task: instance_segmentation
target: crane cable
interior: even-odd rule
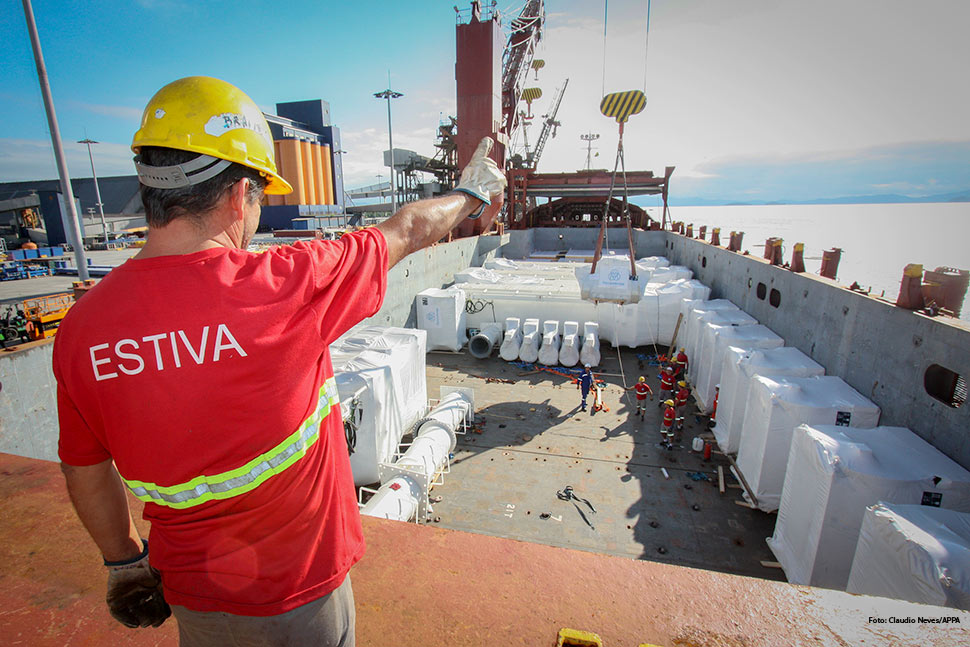
[[[607,58],[608,28],[608,0],[604,0],[604,19],[603,42],[602,70],[601,83],[601,98],[606,96],[605,87],[605,79],[607,66],[606,62]],[[647,64],[649,49],[650,21],[652,0],[647,0],[646,22],[644,46],[644,69],[642,90],[646,95],[647,81]]]

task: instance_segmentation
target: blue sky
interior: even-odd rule
[[[546,148],[540,171],[577,170],[586,162],[581,132],[601,133],[595,167],[612,166],[617,126],[596,111],[601,92],[647,87],[648,107],[630,121],[625,138],[627,167],[662,172],[664,165],[676,165],[671,194],[732,201],[797,199],[890,193],[916,196],[970,190],[970,85],[965,81],[970,52],[970,4],[964,0],[799,0],[653,0],[649,46],[645,48],[645,1],[610,1],[604,76],[603,3],[597,0],[547,0],[546,36],[538,54],[547,62],[535,84],[546,92],[532,110],[542,115],[558,84],[571,79],[559,116],[562,126]],[[145,103],[160,86],[179,77],[203,73],[236,83],[268,112],[280,101],[320,98],[330,101],[333,120],[342,129],[348,187],[374,182],[383,170],[380,153],[386,146],[386,107],[371,94],[386,87],[389,68],[394,88],[407,95],[394,103],[395,145],[432,155],[438,118],[454,113],[454,0],[401,2],[292,2],[282,3],[163,0],[76,2],[35,0],[34,8],[72,176],[90,176],[85,148],[72,142],[88,136],[103,143],[94,148],[99,176],[131,173],[129,143]],[[0,19],[0,180],[55,178],[56,171],[21,4],[11,2]],[[499,9],[517,9],[520,2],[498,2]]]

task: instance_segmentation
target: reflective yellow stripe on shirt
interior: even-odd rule
[[[181,484],[165,486],[133,480],[123,479],[130,490],[140,500],[179,509],[196,506],[209,501],[231,498],[252,490],[273,476],[280,473],[298,461],[318,439],[320,423],[340,401],[335,380],[332,376],[320,387],[316,410],[302,422],[296,431],[276,446],[236,469],[214,475],[201,475]]]

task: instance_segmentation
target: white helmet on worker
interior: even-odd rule
[[[589,369],[591,368],[590,364],[586,363],[585,365],[584,363],[584,368],[588,370]]]

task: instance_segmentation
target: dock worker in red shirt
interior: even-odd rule
[[[678,410],[680,410],[687,405],[690,394],[690,390],[685,380],[680,380],[677,384],[679,388],[677,391],[675,398],[675,405]]]
[[[681,347],[674,358],[675,373],[675,377],[679,378],[682,375],[686,375],[688,368],[688,357],[685,351],[685,348]]]
[[[674,435],[674,423],[676,416],[675,404],[673,400],[669,399],[663,402],[664,407],[662,427],[661,426],[662,442],[667,449],[672,449],[672,443]]]
[[[669,366],[664,368],[660,376],[661,404],[672,396],[675,379],[673,368]]]
[[[349,329],[381,308],[389,269],[409,254],[440,240],[461,221],[502,197],[505,176],[488,157],[492,140],[484,139],[463,172],[455,193],[406,205],[385,222],[339,238],[276,246],[261,254],[246,250],[258,226],[263,194],[288,194],[292,189],[276,169],[273,140],[261,109],[238,88],[217,79],[191,76],[164,86],[148,103],[132,144],[149,231],[147,245],[88,292],[64,318],[55,341],[53,367],[58,386],[59,454],[72,503],[108,566],[107,603],[112,616],[128,627],[159,626],[174,610],[182,646],[229,644],[230,636],[246,636],[246,645],[354,645],[355,615],[349,570],[364,554],[364,541],[328,345]],[[148,542],[143,539],[132,521],[124,487],[145,503],[143,517],[152,524]]]
[[[646,379],[644,376],[640,376],[638,382],[626,390],[634,390],[636,394],[636,403],[637,401],[636,415],[640,416],[643,421],[646,409],[646,400],[648,393],[652,398],[653,394],[651,387],[646,383]]]

